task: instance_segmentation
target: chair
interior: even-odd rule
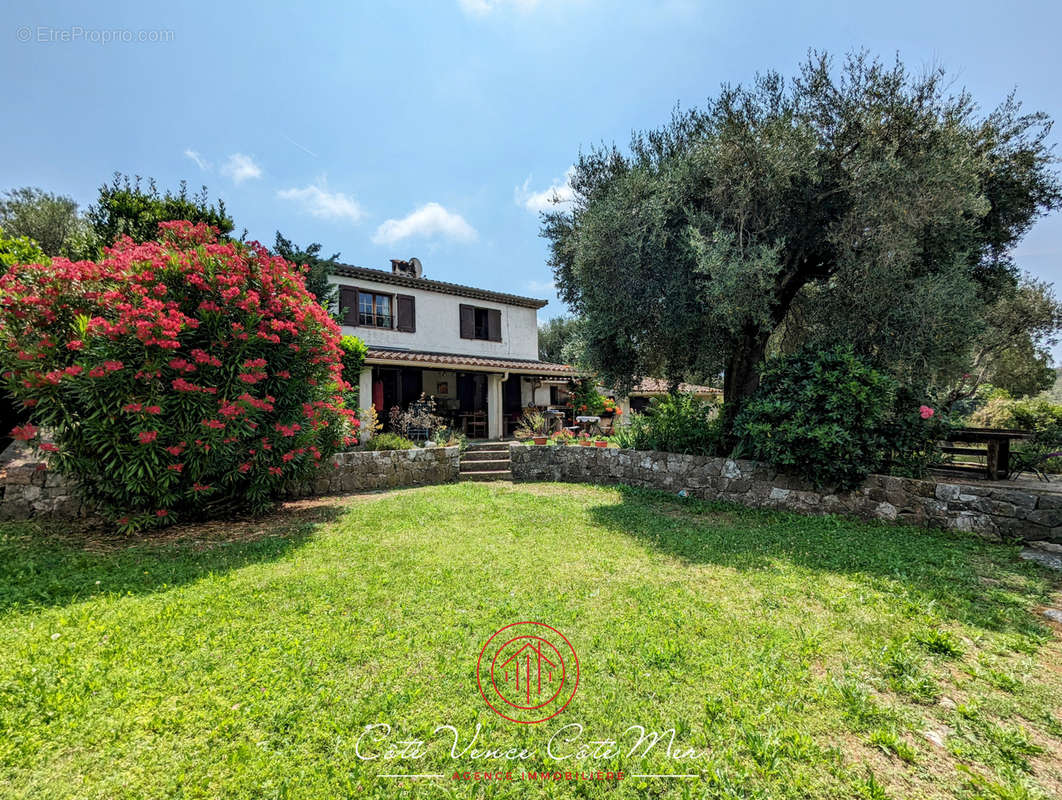
[[[487,434],[487,416],[485,412],[479,411],[469,416],[467,421],[468,435],[471,438],[486,438]]]

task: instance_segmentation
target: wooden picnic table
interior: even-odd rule
[[[944,469],[981,473],[990,480],[998,480],[1008,478],[1010,474],[1010,441],[1032,438],[1028,431],[1009,429],[975,428],[959,428],[951,431],[946,438],[948,444],[940,448],[944,454],[986,457],[985,467],[969,464],[948,464],[942,465]],[[987,450],[962,446],[960,445],[987,444]]]

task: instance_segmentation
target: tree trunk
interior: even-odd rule
[[[724,433],[729,449],[737,442],[733,434],[733,422],[746,400],[754,394],[759,385],[759,369],[764,358],[769,337],[769,332],[747,328],[736,342],[725,369],[723,390],[724,402]]]

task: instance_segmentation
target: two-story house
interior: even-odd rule
[[[546,406],[556,401],[558,388],[577,375],[569,366],[539,362],[537,312],[547,301],[426,279],[418,259],[392,260],[392,271],[342,265],[334,269],[329,280],[338,287],[343,333],[358,336],[369,348],[359,384],[360,405],[364,408],[374,405],[382,420],[395,405],[404,408],[424,394],[434,397],[439,410],[473,435],[497,439],[507,435],[527,405]]]

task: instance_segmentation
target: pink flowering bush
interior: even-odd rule
[[[53,259],[49,265],[15,264],[0,279],[0,343],[6,389],[30,411],[31,423],[16,428],[11,434],[49,453],[49,462],[79,481],[84,495],[121,528],[128,530],[227,513],[268,509],[282,485],[308,478],[333,452],[352,442],[357,417],[343,405],[339,329],[305,288],[299,269],[254,243],[218,242],[215,228],[172,221],[160,225],[161,241],[139,244],[123,238],[97,263]]]

